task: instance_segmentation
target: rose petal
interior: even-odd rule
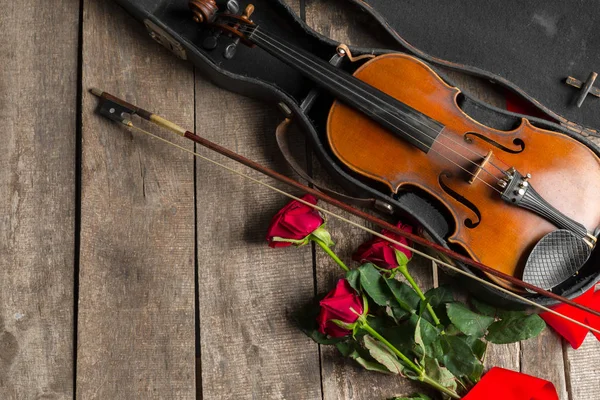
[[[496,367],[487,372],[480,381],[462,400],[489,400],[493,399],[512,400],[559,400],[558,395],[554,386],[551,382],[536,377]]]
[[[303,239],[323,224],[324,221],[318,212],[312,208],[294,199],[281,209],[273,218],[267,231],[267,239],[270,247],[286,247],[291,246],[291,243],[281,242],[272,242],[273,237],[278,237],[288,239],[299,240]],[[306,194],[302,199],[312,204],[316,204],[317,200],[314,196]]]
[[[320,332],[333,337],[342,337],[352,333],[336,324],[330,320],[339,320],[343,322],[350,323],[355,322],[363,311],[362,300],[346,279],[340,279],[337,283],[334,289],[330,291],[320,303],[321,309],[317,320]]]
[[[379,237],[376,237],[371,240],[362,244],[352,256],[355,261],[364,262],[370,262],[384,269],[395,269],[398,265],[394,249],[397,249],[406,255],[409,260],[412,256],[412,252],[404,247],[391,243]],[[404,245],[412,245],[406,238],[384,229],[382,234]],[[406,232],[412,233],[412,227],[398,222],[397,227]]]
[[[589,330],[573,323],[561,317],[551,313],[545,312],[540,315],[546,322],[549,325],[569,342],[574,349],[579,348],[588,334]],[[565,304],[561,304],[551,308],[561,314],[569,317],[575,320],[589,325],[596,329],[600,329],[600,317],[595,316],[577,308]],[[600,291],[596,291],[595,288],[592,288],[585,293],[574,300],[577,303],[599,311],[600,311]],[[595,336],[600,340],[600,335]]]

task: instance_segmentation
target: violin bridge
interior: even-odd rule
[[[469,184],[473,184],[478,177],[482,170],[483,170],[490,160],[493,154],[494,153],[490,150],[487,154],[483,160],[480,165],[477,166],[477,168],[469,180]]]

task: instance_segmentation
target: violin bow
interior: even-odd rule
[[[305,201],[300,198],[229,167],[145,130],[134,125],[129,116],[137,115],[141,118],[188,139],[198,144],[285,184],[289,186],[310,194],[323,201],[382,228],[453,259],[468,265],[478,270],[506,281],[512,284],[587,312],[596,316],[600,316],[599,312],[574,301],[511,276],[435,243],[429,241],[417,235],[403,231],[390,223],[347,204],[326,194],[299,182],[191,132],[162,117],[127,102],[117,97],[98,89],[93,88],[89,91],[100,99],[99,113],[107,118],[173,146],[254,182],[262,185],[328,215],[346,222],[398,246],[406,248],[436,263],[488,286],[501,291],[526,303],[545,311],[556,315],[596,333],[600,334],[600,330],[591,327],[484,279],[469,273],[455,266],[392,239],[382,234],[323,208]]]

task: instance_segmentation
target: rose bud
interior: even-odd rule
[[[337,283],[335,288],[324,297],[320,302],[321,309],[317,319],[319,327],[319,332],[323,333],[335,338],[349,335],[352,332],[339,326],[331,320],[337,320],[347,324],[355,323],[363,311],[362,299],[350,285],[346,279],[340,279]]]
[[[395,269],[402,263],[406,264],[412,258],[412,252],[405,248],[389,242],[379,237],[376,237],[371,240],[362,244],[352,256],[353,260],[364,263],[369,262],[383,269]],[[411,246],[411,242],[406,238],[384,229],[381,234],[402,244]],[[407,233],[412,233],[412,227],[399,222],[396,226]],[[405,258],[405,260],[399,260],[399,258]]]
[[[273,218],[267,232],[267,239],[270,247],[287,247],[293,244],[297,246],[306,245],[309,241],[309,237],[312,233],[327,244],[331,244],[331,239],[328,232],[323,229],[324,220],[318,211],[311,207],[296,200],[293,200],[280,210]],[[302,197],[302,200],[317,205],[317,200],[314,196],[307,194]]]

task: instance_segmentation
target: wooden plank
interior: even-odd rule
[[[199,160],[197,165],[198,245],[198,274],[203,398],[243,399],[260,398],[311,399],[320,397],[320,385],[318,349],[294,324],[290,315],[314,296],[312,261],[310,246],[303,248],[269,249],[265,237],[271,217],[288,201],[281,196]],[[273,134],[280,117],[278,111],[215,87],[199,78],[197,82],[197,100],[198,132],[204,136],[266,165],[282,170],[283,163],[277,152]],[[253,177],[262,178],[257,173],[251,173]]]
[[[76,127],[79,0],[63,0],[43,2],[27,1],[0,1],[0,27],[0,123],[2,130],[0,163],[0,399],[22,399],[39,398],[72,399],[73,377],[73,273],[74,267]]]
[[[193,126],[193,68],[150,40],[143,27],[113,2],[84,1],[83,61],[83,101],[82,210],[80,285],[77,368],[77,396],[83,399],[191,399],[195,397],[194,250],[194,162],[192,156],[135,132],[129,132],[95,114],[96,98],[86,91],[93,85],[164,116],[183,126]],[[174,138],[180,144],[192,148],[184,139]],[[156,127],[142,124],[154,132],[158,131]]]
[[[526,341],[521,342],[521,372],[551,381],[555,386],[560,399],[568,399],[567,384],[565,373],[565,360],[563,354],[563,342],[558,334],[548,327],[536,338]]]
[[[265,237],[271,217],[289,200],[278,194],[198,160],[197,165],[197,208],[199,310],[201,339],[202,397],[208,399],[321,399],[318,347],[300,331],[293,321],[292,314],[314,297],[312,258],[310,246],[302,248],[269,249]],[[200,77],[196,81],[197,105],[197,129],[200,134],[272,168],[289,173],[276,145],[274,134],[276,126],[283,118],[278,110],[218,88]],[[217,159],[222,159],[199,148],[201,153]],[[226,160],[235,169],[249,171]],[[258,173],[249,172],[252,176],[263,179]]]
[[[563,343],[566,359],[566,373],[568,378],[569,400],[585,400],[598,398],[598,393],[600,393],[600,379],[597,378],[600,376],[600,342],[590,333],[580,348],[574,351],[568,343]]]

